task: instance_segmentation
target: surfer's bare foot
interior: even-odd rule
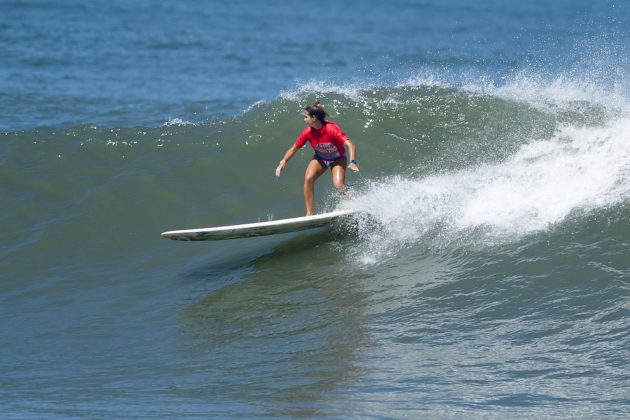
[[[347,200],[348,200],[352,199],[352,195],[347,187],[342,188],[344,189],[338,189],[339,194],[341,195],[342,199]]]

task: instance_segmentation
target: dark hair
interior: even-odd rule
[[[328,115],[328,114],[323,107],[319,101],[317,101],[311,106],[306,107],[305,110],[308,114],[310,117],[315,116],[318,120],[323,122]]]

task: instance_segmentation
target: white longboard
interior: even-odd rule
[[[262,236],[299,231],[309,229],[327,226],[338,220],[349,216],[357,212],[353,210],[337,210],[335,211],[316,215],[269,221],[245,224],[216,227],[170,231],[162,233],[162,236],[169,239],[187,241],[222,240]]]

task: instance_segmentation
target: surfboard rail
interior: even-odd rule
[[[173,240],[190,241],[222,240],[255,237],[294,232],[328,226],[337,220],[347,217],[356,213],[354,210],[336,210],[334,211],[315,215],[243,224],[224,226],[193,229],[176,230],[163,232],[162,237]]]

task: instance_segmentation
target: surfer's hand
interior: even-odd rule
[[[285,160],[281,160],[280,163],[276,169],[275,173],[277,177],[279,177],[284,169],[286,165],[286,161]]]
[[[359,172],[359,169],[356,163],[350,163],[347,167],[355,172]]]

